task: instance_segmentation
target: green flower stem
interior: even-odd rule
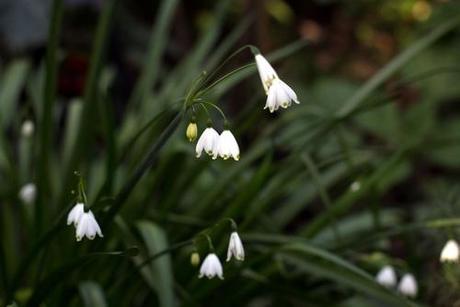
[[[38,187],[38,199],[35,214],[35,232],[40,233],[43,220],[43,207],[50,194],[49,168],[49,153],[51,148],[53,131],[53,108],[56,98],[57,58],[60,29],[63,13],[63,0],[54,0],[52,4],[51,13],[51,19],[49,29],[47,50],[46,53],[46,74],[43,95],[43,101],[42,116],[39,125],[40,138],[38,172],[37,178],[41,179],[37,181]]]

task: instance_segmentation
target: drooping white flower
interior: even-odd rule
[[[223,274],[223,269],[221,263],[219,259],[215,253],[209,253],[203,262],[200,268],[199,278],[201,278],[205,276],[209,279],[210,279],[216,276],[223,280],[224,279]]]
[[[67,220],[67,225],[69,225],[74,224],[74,225],[76,228],[83,213],[84,215],[84,204],[82,203],[77,203],[71,210],[68,215]]]
[[[406,273],[402,278],[398,286],[398,292],[405,296],[414,298],[417,295],[418,289],[417,283],[414,276],[410,273]]]
[[[209,127],[204,130],[199,139],[196,145],[196,157],[198,158],[200,157],[203,150],[208,154],[208,155],[213,156],[216,154],[217,144],[219,137],[219,135],[216,130],[211,127]]]
[[[377,282],[383,286],[390,288],[396,286],[397,280],[396,274],[394,269],[391,265],[387,265],[383,267],[382,267],[380,271],[378,273],[375,278]]]
[[[268,108],[272,113],[280,108],[278,107],[286,108],[290,106],[294,102],[298,104],[300,103],[295,93],[290,86],[289,86],[279,78],[276,72],[267,60],[260,54],[256,54],[255,59],[256,63],[262,83],[264,89],[267,96],[266,103],[264,109]]]
[[[238,161],[240,157],[240,152],[238,144],[235,138],[232,133],[228,130],[224,130],[219,137],[217,144],[216,151],[214,152],[213,159],[216,159],[218,155],[219,156],[225,160],[226,160],[231,157],[236,161]]]
[[[293,90],[285,83],[279,79],[274,79],[268,91],[268,95],[264,109],[268,108],[272,113],[280,108],[278,107],[287,108],[291,105],[293,101],[297,104],[299,103],[297,96]]]
[[[440,261],[443,262],[458,262],[459,260],[459,247],[458,243],[454,240],[449,240],[445,245],[442,250],[440,257]]]
[[[35,201],[36,197],[37,191],[36,185],[33,183],[28,183],[21,187],[21,188],[18,195],[21,200],[22,201],[26,204],[31,204]]]
[[[25,120],[27,121],[24,121],[21,127],[21,132],[22,136],[27,137],[29,137],[33,135],[35,128],[33,121],[29,120]]]
[[[77,241],[81,241],[85,235],[88,239],[92,240],[95,238],[96,234],[100,236],[98,237],[103,237],[101,230],[91,210],[87,212],[82,213],[78,222],[76,226],[76,239]]]
[[[242,242],[237,232],[232,232],[230,236],[230,238],[227,253],[227,257],[226,261],[229,262],[232,257],[232,256],[236,259],[240,261],[244,261],[245,254]]]
[[[255,59],[260,78],[263,86],[266,93],[267,95],[269,89],[272,84],[273,80],[278,79],[279,79],[277,74],[276,72],[271,65],[266,59],[265,57],[260,54],[256,54],[258,55],[255,55]]]

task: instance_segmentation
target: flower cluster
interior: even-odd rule
[[[83,203],[77,203],[72,209],[69,213],[67,219],[67,225],[73,224],[76,229],[76,241],[81,241],[85,236],[89,239],[92,240],[96,237],[96,233],[99,237],[103,237],[101,230],[91,210],[85,211],[85,207]]]
[[[197,277],[201,278],[205,276],[209,279],[217,276],[219,278],[223,280],[223,268],[221,263],[219,259],[215,253],[212,252],[207,255],[202,264],[200,268],[199,276]],[[245,256],[245,254],[242,242],[237,232],[235,231],[231,233],[227,251],[227,257],[226,261],[229,262],[233,256],[236,260],[243,261]]]
[[[217,159],[218,156],[226,160],[231,157],[236,161],[238,161],[240,157],[240,152],[238,144],[234,136],[228,129],[224,131],[219,135],[215,129],[211,127],[207,127],[203,132],[198,141],[196,145],[196,157],[199,158],[204,150],[213,159]]]
[[[397,291],[401,294],[408,297],[413,298],[417,297],[418,287],[415,277],[409,273],[404,274],[401,279],[398,285],[397,284],[397,277],[396,273],[394,269],[391,265],[386,265],[378,272],[375,278],[376,282],[387,288],[393,288],[397,285]]]

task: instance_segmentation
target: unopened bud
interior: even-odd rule
[[[31,120],[28,120],[24,121],[21,127],[21,134],[25,137],[30,137],[33,135],[34,131],[34,124]]]
[[[198,266],[200,262],[200,256],[198,252],[195,252],[191,254],[190,261],[193,266]]]
[[[186,131],[186,135],[187,139],[191,142],[195,141],[197,137],[197,124],[193,121],[191,121],[188,125]]]

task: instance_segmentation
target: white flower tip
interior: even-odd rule
[[[454,240],[450,239],[445,245],[442,250],[440,257],[440,261],[443,262],[458,262],[459,260],[460,252],[458,243]]]

